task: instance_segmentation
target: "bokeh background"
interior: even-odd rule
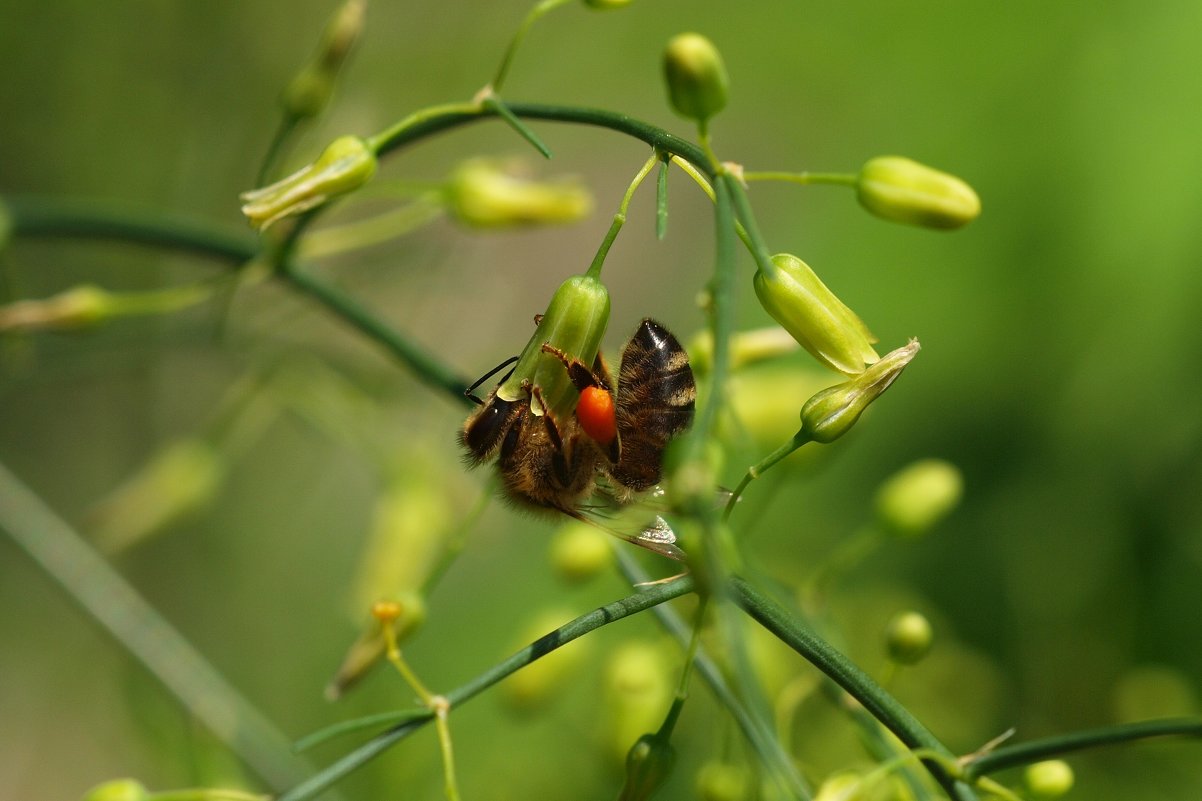
[[[856,660],[881,675],[880,629],[895,610],[914,606],[932,617],[938,637],[930,659],[896,677],[891,688],[957,752],[969,752],[1013,725],[1021,739],[1161,714],[1197,714],[1202,655],[1202,341],[1195,313],[1202,299],[1202,5],[1184,0],[1075,4],[642,0],[617,13],[567,6],[538,24],[519,54],[505,94],[512,99],[611,107],[689,135],[667,108],[658,72],[662,43],[683,29],[703,31],[720,46],[733,82],[730,105],[713,126],[718,153],[751,169],[853,170],[871,155],[901,153],[964,176],[984,198],[981,219],[954,235],[907,228],[868,217],[844,188],[755,184],[751,195],[771,247],[803,256],[891,348],[919,335],[924,351],[852,436],[761,481],[740,509],[749,562],[789,591],[869,517],[876,485],[918,457],[951,459],[966,477],[962,507],[924,540],[887,543],[841,581],[829,603],[830,625]],[[210,434],[233,404],[239,423],[209,462],[194,508],[109,558],[114,567],[290,739],[347,717],[409,705],[410,693],[383,670],[335,705],[321,691],[363,621],[353,600],[379,499],[459,520],[480,496],[485,477],[462,473],[453,440],[464,407],[424,386],[309,301],[271,284],[242,287],[230,301],[72,335],[49,334],[0,340],[0,460],[85,534],[104,528],[104,500],[172,443]],[[168,209],[243,231],[236,195],[249,187],[278,118],[277,93],[311,52],[332,4],[315,0],[111,3],[7,0],[0,11],[0,193],[70,195]],[[101,780],[131,774],[154,788],[259,784],[11,541],[0,535],[0,798],[75,799]],[[481,234],[439,221],[390,245],[324,261],[325,274],[464,375],[478,375],[520,347],[556,283],[587,266],[645,146],[605,131],[538,124],[556,159],[544,165],[509,131],[495,122],[461,130],[388,159],[380,180],[435,181],[476,153],[527,156],[538,173],[577,173],[594,189],[598,210],[573,228]],[[553,698],[517,705],[499,688],[452,717],[465,798],[613,798],[621,781],[602,691],[612,659],[633,644],[664,647],[650,619],[611,625],[583,643]],[[555,521],[531,521],[493,503],[469,532],[466,550],[428,599],[429,620],[405,651],[430,686],[446,690],[476,675],[557,615],[562,620],[626,593],[612,572],[573,586],[557,578],[548,549]],[[331,110],[291,151],[298,165],[338,134],[373,132],[425,105],[469,98],[486,82],[527,5],[523,0],[377,3]],[[607,346],[614,352],[641,317],[652,314],[686,337],[704,324],[695,302],[713,264],[708,203],[676,172],[667,241],[653,239],[653,193],[641,191],[605,270],[615,306]],[[42,297],[86,281],[119,291],[196,281],[222,268],[189,257],[87,242],[14,241],[1,256],[5,297]],[[1076,757],[1076,798],[1190,798],[1202,793],[1197,744],[1160,742]],[[345,797],[440,797],[441,778],[433,732],[423,731],[340,785]],[[835,769],[867,766],[848,723],[819,698],[801,703],[792,735],[801,768],[815,783]],[[682,718],[681,763],[665,796],[692,798],[694,772],[709,759],[747,760],[737,734],[700,688]],[[799,356],[747,390],[786,436],[804,397],[783,398],[806,365]],[[769,442],[734,446],[722,480],[731,486]],[[746,280],[739,301],[742,327],[766,324]],[[787,655],[773,656],[780,682],[813,673]],[[680,657],[668,647],[648,672],[674,680]],[[335,742],[308,755],[316,766],[332,762],[351,742]]]

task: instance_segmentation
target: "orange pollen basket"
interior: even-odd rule
[[[576,416],[586,434],[600,444],[607,445],[616,437],[616,421],[613,397],[606,391],[597,387],[585,387],[581,392],[576,411]]]

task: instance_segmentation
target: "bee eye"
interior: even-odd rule
[[[600,444],[607,445],[614,440],[616,433],[616,423],[614,401],[609,392],[598,387],[589,386],[582,389],[576,410],[576,416],[586,434]]]

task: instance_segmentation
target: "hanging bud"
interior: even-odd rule
[[[83,796],[82,801],[146,801],[150,796],[146,788],[137,780],[130,778],[123,778],[102,783],[94,787]]]
[[[1071,767],[1065,762],[1061,760],[1048,760],[1029,765],[1026,769],[1024,777],[1027,786],[1034,798],[1043,800],[1059,798],[1068,792],[1072,788],[1075,778]]]
[[[324,204],[333,198],[351,192],[364,184],[374,175],[377,165],[376,155],[363,139],[347,135],[334,140],[313,163],[272,185],[243,193],[240,198],[245,202],[241,209],[255,228],[263,230],[282,218],[296,215]]]
[[[727,103],[728,79],[720,54],[709,39],[697,33],[682,33],[670,39],[664,52],[663,66],[671,103],[677,113],[686,118],[704,122],[722,110]]]
[[[895,615],[886,626],[885,636],[887,650],[891,659],[898,664],[909,665],[915,664],[928,654],[933,641],[932,627],[926,617],[916,611],[907,611]]]
[[[617,801],[644,801],[652,797],[667,779],[675,763],[676,753],[667,736],[657,733],[650,733],[640,736],[627,754],[625,781]]]
[[[449,178],[445,193],[446,208],[454,218],[465,225],[478,228],[500,228],[570,223],[584,218],[592,211],[592,196],[582,184],[572,178],[551,182],[541,182],[525,179],[515,174],[512,166],[494,159],[476,158],[464,162]]]
[[[585,5],[598,10],[606,10],[622,8],[630,4],[633,0],[584,0]]]
[[[963,226],[977,217],[981,209],[979,197],[967,183],[956,177],[903,157],[884,156],[872,159],[863,165],[856,181],[857,196],[860,202],[868,211],[882,218],[909,224],[938,229],[953,229]]]
[[[332,96],[335,81],[363,29],[366,10],[366,0],[347,0],[335,13],[326,26],[319,48],[313,60],[300,70],[284,91],[282,98],[285,113],[296,119],[303,119],[315,116],[322,112]]]
[[[963,481],[960,471],[951,463],[938,459],[925,459],[913,463],[886,480],[877,492],[875,500],[876,517],[881,526],[889,532],[902,537],[919,537],[930,530],[956,507],[962,495]]]
[[[591,579],[607,569],[613,561],[613,552],[610,542],[610,538],[597,528],[582,522],[572,521],[562,526],[552,539],[550,547],[552,564],[559,576],[567,582],[578,583]]]
[[[646,641],[631,641],[622,645],[611,654],[606,665],[604,683],[604,706],[608,719],[606,739],[615,760],[625,760],[631,743],[648,731],[659,730],[665,713],[671,705],[674,690],[672,678],[673,667],[662,647]]]
[[[741,765],[726,762],[712,761],[703,765],[696,778],[697,795],[700,801],[748,801],[751,782],[747,770]]]
[[[19,331],[66,331],[77,330],[97,325],[112,315],[114,306],[111,293],[92,285],[81,285],[45,299],[17,301],[0,307],[0,332]]]
[[[791,336],[825,366],[851,376],[863,373],[865,364],[873,363],[879,358],[871,344],[877,341],[861,320],[828,289],[805,262],[789,254],[778,254],[770,259],[775,268],[772,272],[758,271],[754,279],[755,290],[762,306]]]
[[[914,338],[907,345],[889,353],[852,380],[821,391],[807,401],[801,411],[802,428],[801,433],[811,441],[829,443],[846,433],[855,423],[866,408],[889,387],[920,349],[918,341]]]
[[[813,801],[864,801],[862,792],[863,786],[862,778],[856,773],[852,771],[845,771],[833,774],[823,781]]]

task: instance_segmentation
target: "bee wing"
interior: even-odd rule
[[[608,522],[602,522],[602,517],[595,512],[586,508],[567,512],[571,517],[595,527],[613,536],[676,561],[684,561],[686,557],[685,553],[675,545],[676,537],[669,524],[660,516],[656,515],[654,521],[633,532],[620,531]]]

